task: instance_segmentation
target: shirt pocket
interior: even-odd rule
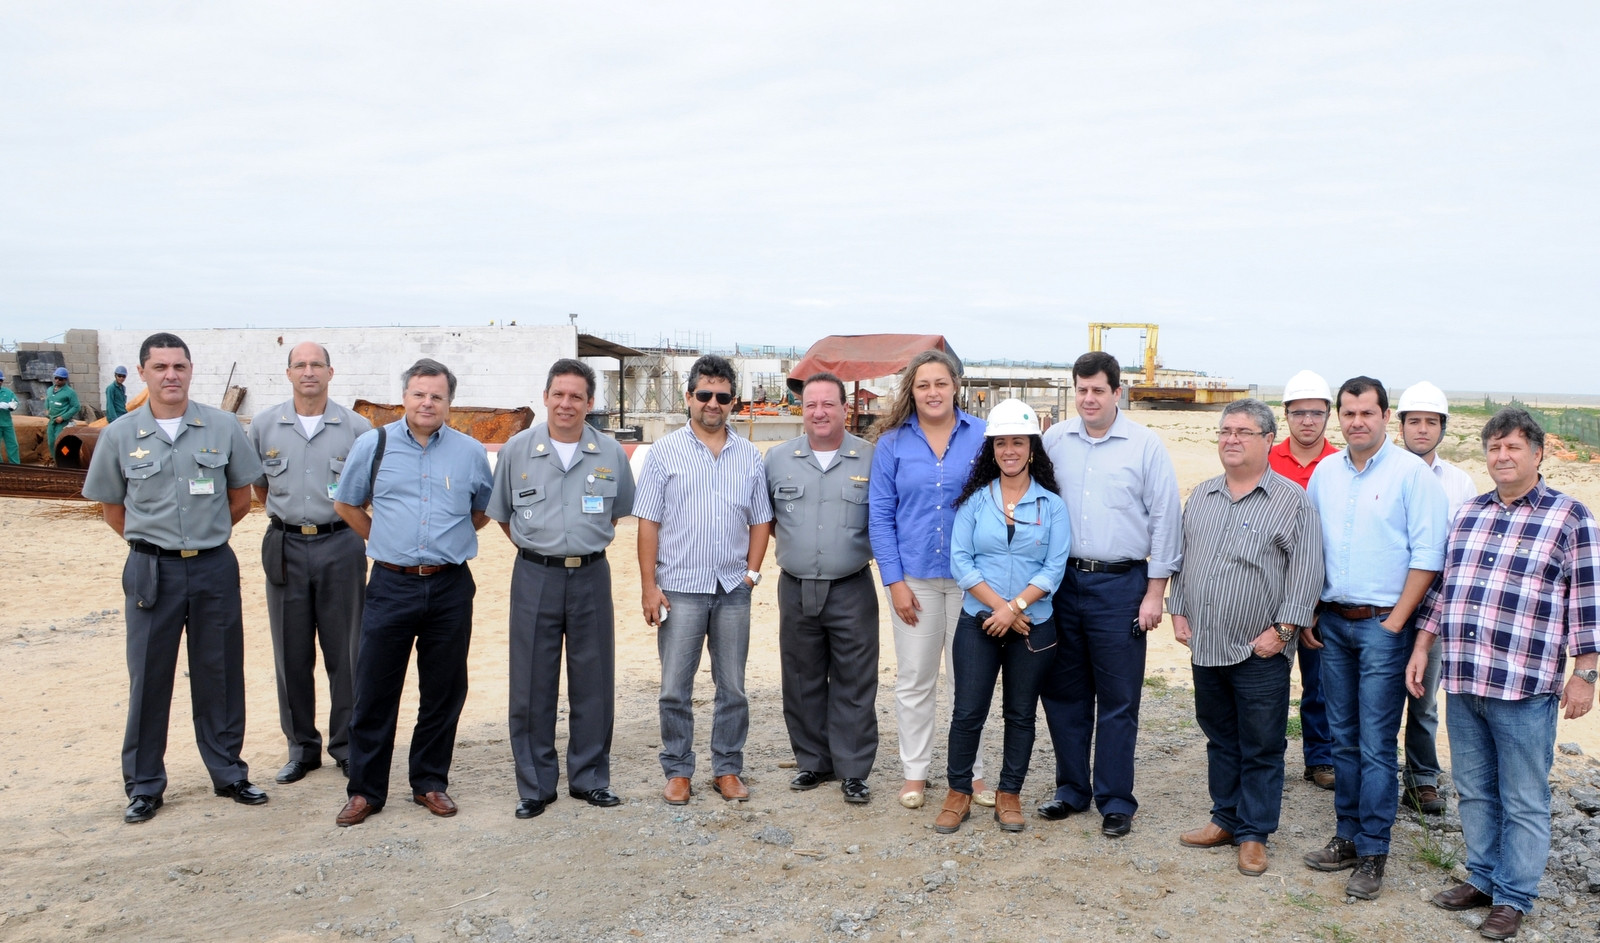
[[[511,501],[514,518],[519,518],[524,521],[530,521],[534,516],[536,509],[547,500],[548,487],[540,485],[522,487],[512,492]]]
[[[616,479],[595,477],[593,481],[586,484],[586,494],[600,496],[606,498],[616,498],[618,489],[618,483]]]
[[[287,458],[268,458],[262,461],[263,472],[267,480],[268,490],[271,495],[278,496],[285,496],[288,492],[288,479],[283,477],[289,466]]]
[[[1106,477],[1104,487],[1101,496],[1108,508],[1122,510],[1133,506],[1140,498],[1140,488],[1137,471],[1131,469],[1117,469]]]
[[[850,480],[843,488],[841,495],[846,505],[846,525],[851,528],[862,528],[867,525],[869,492],[867,482]]]
[[[209,495],[196,493],[192,484],[190,493],[199,497],[225,495],[227,491],[226,470],[229,457],[228,453],[217,451],[198,451],[193,454],[197,469],[196,479],[209,479],[212,483],[212,489]]]
[[[337,483],[342,475],[346,462],[342,457],[335,459],[331,459],[329,463],[329,469],[331,476],[331,481]]]
[[[772,489],[771,496],[775,512],[782,514],[798,514],[803,510],[803,506],[797,508],[797,502],[802,501],[806,492],[803,484],[784,482],[775,485]]]
[[[158,457],[148,457],[141,460],[124,460],[121,465],[129,499],[148,498],[159,493],[162,487],[161,481],[157,477],[163,468],[164,460]]]

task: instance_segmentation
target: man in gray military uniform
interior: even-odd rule
[[[323,742],[317,728],[314,671],[319,641],[329,685],[328,752],[343,772],[348,765],[348,728],[353,702],[353,674],[359,640],[366,576],[365,542],[335,513],[332,500],[351,444],[372,427],[367,419],[328,399],[328,385],[334,373],[326,348],[312,341],[296,345],[289,354],[287,376],[293,386],[293,398],[256,415],[248,433],[265,473],[254,485],[270,516],[262,547],[281,725],[289,745],[288,763],[276,774],[277,783],[294,783],[322,765]]]
[[[217,794],[251,806],[268,802],[268,795],[251,784],[241,754],[245,723],[242,607],[238,562],[227,542],[233,526],[250,511],[250,484],[262,474],[258,458],[236,416],[188,399],[192,368],[188,346],[175,335],[157,332],[144,340],[139,351],[139,372],[150,393],[146,403],[102,431],[83,489],[84,497],[102,503],[104,520],[131,548],[123,571],[130,687],[122,763],[127,806],[123,818],[130,823],[150,820],[161,806],[167,782],[164,760],[179,644],[187,630],[188,671],[198,747]]]
[[[604,552],[615,536],[615,521],[632,512],[634,484],[624,449],[584,422],[595,395],[595,373],[581,361],[563,358],[551,366],[543,396],[548,421],[515,435],[499,452],[487,515],[498,523],[520,551],[512,575],[510,606],[509,728],[520,798],[514,814],[520,819],[536,817],[557,797],[558,766],[555,733],[563,639],[566,647],[569,714],[567,762],[569,794],[594,806],[611,807],[622,801],[610,788],[609,762],[614,720],[614,622],[610,572]]]
[[[779,633],[784,717],[799,770],[790,788],[807,791],[838,776],[846,802],[865,803],[871,798],[867,782],[879,744],[875,709],[879,642],[878,600],[869,566],[872,553],[868,535],[867,501],[874,446],[846,431],[844,382],[829,372],[807,377],[801,394],[804,435],[770,449],[764,458],[777,535]]]

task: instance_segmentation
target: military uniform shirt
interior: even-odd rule
[[[512,541],[519,547],[550,557],[583,556],[604,550],[616,536],[612,520],[632,514],[634,482],[624,449],[614,440],[585,424],[571,467],[564,470],[544,422],[513,436],[499,451],[487,514],[493,520],[510,525]],[[597,498],[600,510],[592,514],[584,511],[585,500],[593,504]]]
[[[169,550],[205,550],[227,543],[232,525],[227,490],[247,487],[261,475],[261,464],[235,415],[190,400],[174,441],[167,440],[146,403],[103,430],[98,440],[83,489],[86,499],[125,507],[124,537],[129,541],[142,540]]]
[[[776,558],[783,571],[796,578],[830,580],[853,575],[867,565],[873,555],[868,532],[869,483],[874,447],[864,440],[848,433],[829,468],[823,471],[805,435],[769,449],[765,457],[766,475],[773,508],[777,541]]]
[[[339,519],[332,500],[353,442],[372,427],[368,419],[332,401],[328,402],[316,432],[308,439],[297,417],[292,400],[257,414],[251,424],[249,438],[262,463],[263,475],[254,484],[267,489],[267,513],[289,525],[336,523]]]

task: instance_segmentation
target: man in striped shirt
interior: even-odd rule
[[[1448,911],[1492,907],[1479,932],[1492,940],[1514,936],[1537,896],[1550,845],[1550,776],[1558,707],[1568,720],[1586,715],[1593,705],[1600,647],[1600,535],[1593,516],[1583,504],[1547,486],[1539,472],[1545,433],[1525,410],[1507,406],[1486,424],[1480,435],[1495,490],[1467,501],[1449,532],[1443,572],[1423,603],[1415,646],[1406,669],[1406,686],[1415,697],[1423,690],[1429,654],[1437,639],[1442,646],[1442,684],[1448,696],[1447,721],[1467,859],[1468,881],[1434,895],[1433,902]],[[1573,655],[1576,670],[1563,685],[1567,654]]]
[[[1257,877],[1268,868],[1265,841],[1279,826],[1291,671],[1298,629],[1310,624],[1323,578],[1320,520],[1302,488],[1269,468],[1267,456],[1277,429],[1271,410],[1257,399],[1229,403],[1221,417],[1217,447],[1225,473],[1196,487],[1183,513],[1183,568],[1173,579],[1168,603],[1176,639],[1191,649],[1196,719],[1208,738],[1209,790],[1213,802],[1210,823],[1182,834],[1179,841],[1190,848],[1237,844],[1238,871]]]
[[[729,427],[737,375],[727,359],[706,354],[691,366],[687,388],[689,424],[655,442],[640,474],[633,510],[639,522],[638,545],[643,612],[647,624],[657,628],[662,677],[658,703],[662,738],[660,757],[666,779],[664,801],[677,806],[688,803],[695,763],[692,691],[703,648],[709,648],[715,695],[710,741],[714,789],[728,801],[747,801],[749,793],[741,777],[749,719],[744,684],[749,638],[750,599],[771,533],[773,516],[760,450]]]

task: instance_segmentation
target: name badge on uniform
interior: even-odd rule
[[[331,482],[327,484],[327,496],[330,501],[334,500],[339,486],[337,482]]]
[[[211,478],[196,478],[189,481],[189,493],[192,495],[213,495],[216,493],[215,488],[215,481]]]
[[[601,514],[604,510],[604,497],[597,495],[586,495],[582,497],[582,513],[587,514]]]

